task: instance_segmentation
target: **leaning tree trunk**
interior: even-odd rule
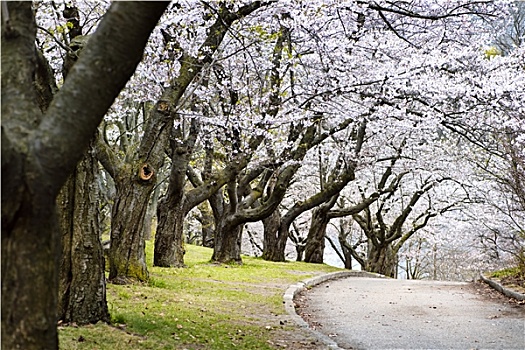
[[[136,167],[136,172],[128,167],[130,174],[120,174],[115,178],[116,194],[112,210],[111,244],[109,252],[109,263],[110,267],[109,280],[115,283],[127,283],[131,280],[146,281],[148,276],[145,258],[144,221],[150,197],[155,183],[155,174],[148,168],[147,163]]]
[[[191,207],[186,209],[185,185],[187,168],[200,130],[198,120],[192,119],[188,138],[184,138],[184,133],[181,127],[173,128],[172,130],[170,143],[172,154],[172,158],[168,189],[164,198],[159,204],[158,211],[158,220],[155,241],[154,262],[154,266],[165,267],[184,267],[184,220]]]
[[[303,261],[303,257],[306,247],[306,245],[301,243],[295,245],[296,253],[296,261],[299,262]]]
[[[149,35],[167,6],[167,3],[131,3],[124,5],[112,5],[98,26],[88,53],[81,57],[82,69],[75,70],[55,97],[44,117],[39,109],[34,89],[36,28],[32,4],[24,2],[2,2],[2,124],[1,131],[2,193],[1,268],[2,272],[1,315],[1,349],[48,350],[59,349],[56,322],[59,266],[61,253],[59,224],[57,220],[56,197],[87,147],[96,127],[132,74],[140,60]]]
[[[62,252],[59,282],[58,319],[65,323],[75,323],[81,325],[100,321],[109,322],[109,316],[106,299],[106,289],[103,251],[99,236],[98,187],[96,182],[97,162],[90,149],[76,167],[75,172],[71,175],[59,194],[57,201],[59,212],[59,221],[62,237]]]
[[[165,199],[160,201],[158,207],[158,216],[157,233],[155,239],[154,266],[163,267],[184,267],[184,256],[185,252],[183,242],[183,227],[185,215],[180,198],[179,203],[173,204]]]
[[[378,273],[389,277],[396,278],[397,276],[397,258],[393,251],[391,244],[383,243],[384,244],[375,245],[369,242],[369,248],[367,261],[366,266],[366,271]]]
[[[327,211],[320,207],[313,211],[312,217],[311,224],[308,235],[305,250],[305,254],[304,261],[310,263],[323,263],[323,259],[325,244],[325,238],[326,230],[329,220],[327,215]]]
[[[214,251],[211,260],[214,262],[227,264],[232,263],[242,264],[241,251],[242,235],[243,225],[233,225],[226,219],[222,219],[217,225],[217,233],[215,239]]]
[[[345,242],[340,238],[339,240],[342,252],[344,259],[344,268],[350,270],[352,270],[352,257],[351,250],[344,244]]]

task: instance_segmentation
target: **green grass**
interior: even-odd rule
[[[59,331],[60,349],[109,349],[113,350],[148,349],[275,349],[270,344],[279,332],[286,331],[286,326],[279,325],[278,316],[284,314],[282,295],[289,285],[322,273],[341,270],[330,266],[291,262],[275,263],[256,258],[243,257],[243,266],[209,264],[212,252],[209,248],[186,245],[185,263],[189,267],[181,269],[152,267],[152,244],[148,241],[147,252],[150,280],[147,284],[121,285],[107,285],[108,306],[111,314],[112,325],[100,324],[81,327],[61,327]]]
[[[490,277],[495,278],[499,278],[499,279],[512,276],[518,275],[520,274],[520,270],[519,267],[510,267],[512,268],[508,268],[496,271],[491,273],[490,276]]]

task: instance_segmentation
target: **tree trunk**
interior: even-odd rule
[[[109,280],[118,284],[127,283],[131,280],[145,281],[149,278],[145,260],[145,241],[143,235],[144,231],[143,229],[145,216],[149,201],[149,197],[156,182],[154,174],[151,178],[144,177],[143,172],[144,166],[138,166],[136,172],[130,170],[131,174],[126,175],[122,174],[114,179],[116,188],[116,196],[112,210],[111,244],[109,252],[109,262],[110,267]]]
[[[183,235],[184,237],[183,227],[185,215],[184,211],[181,207],[181,203],[173,204],[169,202],[167,198],[165,198],[159,202],[158,209],[158,219],[157,232],[155,240],[154,262],[154,266],[163,267],[184,267],[184,257],[185,251],[183,245]]]
[[[311,224],[308,235],[305,250],[305,256],[304,261],[310,263],[323,263],[323,259],[325,244],[325,238],[326,230],[329,220],[327,215],[327,211],[323,207],[319,207],[313,211],[312,217]]]
[[[59,223],[62,235],[62,255],[60,269],[58,311],[58,319],[66,323],[86,324],[100,321],[109,322],[109,316],[106,299],[106,286],[105,282],[103,249],[99,237],[98,192],[95,176],[98,169],[97,162],[89,149],[60,192],[57,201],[59,212]]]
[[[143,231],[143,236],[145,240],[150,240],[152,237],[152,233],[153,229],[154,219],[156,215],[158,205],[158,201],[160,193],[160,186],[157,185],[154,190],[149,204],[146,213],[144,221]],[[158,222],[158,217],[157,220]]]
[[[281,220],[281,216],[278,209],[267,218],[263,220],[264,229],[263,248],[263,252],[262,256],[263,260],[280,262],[285,261],[285,247],[288,236],[288,227]]]
[[[242,232],[243,228],[242,224],[237,226],[229,224],[226,219],[220,221],[217,227],[214,250],[211,261],[227,264],[232,263],[242,264],[241,253]]]
[[[29,189],[23,192],[19,192],[20,209],[7,228],[3,219],[1,240],[2,300],[1,344],[2,349],[58,349],[58,342],[56,324],[56,319],[58,284],[58,271],[60,252],[60,237],[56,217],[56,209],[54,198],[43,190],[43,182],[35,181],[33,190]],[[26,169],[32,166],[26,162]]]
[[[165,267],[184,267],[184,220],[191,207],[186,209],[185,191],[186,173],[191,156],[200,130],[200,126],[197,120],[192,119],[189,134],[185,139],[184,132],[180,126],[172,129],[170,144],[172,155],[171,167],[168,188],[165,196],[159,205],[158,212],[158,221],[156,233],[154,259],[154,266]]]
[[[61,251],[60,246],[60,230],[57,219],[56,204],[57,195],[81,157],[101,120],[139,63],[148,37],[168,4],[155,2],[112,5],[98,26],[88,53],[81,56],[82,68],[74,71],[57,94],[43,118],[34,89],[36,29],[32,4],[24,2],[3,2],[2,7],[2,124],[1,132],[2,157],[2,213],[1,248],[2,294],[1,344],[3,349],[46,350],[58,349],[57,318],[58,275]]]
[[[303,261],[303,256],[305,251],[306,245],[304,244],[296,244],[295,247],[297,256],[296,257],[296,261],[300,262]]]
[[[352,256],[351,252],[345,245],[341,244],[344,260],[344,268],[350,270],[352,270]]]
[[[368,257],[366,267],[366,271],[378,273],[392,278],[397,278],[397,258],[393,251],[391,244],[385,244],[375,245],[369,242],[369,246]]]
[[[200,212],[200,216],[197,218],[201,225],[202,239],[202,244],[204,247],[213,248],[214,246],[214,217],[210,207],[207,201],[206,201],[197,206]]]

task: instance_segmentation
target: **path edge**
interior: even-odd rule
[[[362,271],[349,270],[345,271],[341,271],[325,274],[308,279],[289,286],[283,296],[284,308],[296,324],[300,327],[308,331],[310,334],[323,343],[331,350],[342,350],[335,341],[326,335],[311,328],[305,320],[297,314],[294,299],[297,294],[305,290],[327,281],[332,280],[350,277],[360,277],[387,278],[384,276],[379,274]]]
[[[525,294],[520,293],[512,290],[505,287],[501,284],[492,279],[489,278],[483,275],[483,273],[480,273],[480,276],[481,280],[488,284],[491,287],[501,293],[509,297],[519,300],[525,300]]]

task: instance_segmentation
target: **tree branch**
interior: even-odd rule
[[[95,141],[95,156],[112,178],[115,179],[117,175],[121,172],[124,166],[124,163],[105,141],[104,142],[98,134]]]
[[[81,56],[73,67],[61,90],[57,93],[36,133],[31,147],[35,157],[40,162],[42,171],[46,173],[46,178],[51,179],[52,193],[57,193],[88,145],[104,115],[135,70],[142,56],[148,38],[168,4],[167,2],[117,2],[112,4]]]

